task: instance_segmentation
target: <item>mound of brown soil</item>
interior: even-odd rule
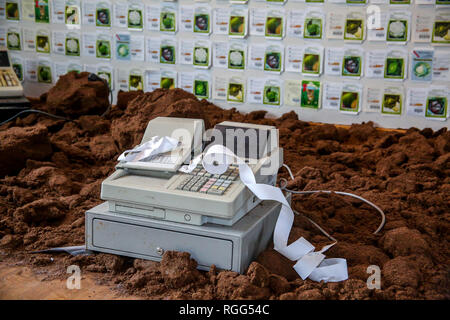
[[[179,89],[160,90],[149,93],[119,94],[120,107],[114,107],[105,119],[95,115],[85,115],[70,123],[33,115],[15,121],[0,128],[0,192],[0,246],[11,260],[23,258],[30,266],[57,265],[63,270],[69,265],[77,264],[85,271],[96,272],[129,293],[155,299],[396,299],[409,298],[416,299],[450,298],[449,240],[450,212],[450,175],[449,132],[445,129],[438,131],[411,129],[405,132],[387,132],[375,129],[372,123],[353,125],[348,129],[327,125],[311,125],[298,119],[294,111],[276,119],[266,119],[264,110],[243,115],[234,109],[224,110]],[[301,280],[292,268],[292,263],[269,247],[251,265],[245,275],[227,271],[218,272],[213,266],[208,273],[197,271],[195,262],[185,253],[166,252],[161,263],[101,254],[78,257],[61,255],[52,260],[42,256],[30,255],[25,252],[57,246],[84,244],[84,212],[101,202],[99,195],[101,181],[113,172],[118,153],[139,143],[149,120],[158,116],[203,118],[208,128],[223,120],[276,125],[280,131],[280,141],[285,153],[285,163],[291,167],[296,177],[288,186],[298,190],[336,190],[356,193],[375,203],[385,211],[388,220],[384,229],[378,236],[372,234],[381,220],[372,208],[355,199],[333,194],[296,195],[293,199],[294,209],[318,223],[340,242],[327,253],[327,257],[342,257],[348,260],[349,280],[339,283],[319,283]],[[329,241],[302,216],[296,216],[290,242],[302,235],[318,247]],[[86,102],[68,93],[60,104],[54,102],[50,104],[65,115],[75,115],[73,108]],[[382,290],[369,290],[366,285],[368,265],[378,265],[382,271]],[[93,90],[73,82],[81,97],[94,97]],[[46,109],[56,88],[47,95],[47,105],[42,100],[35,106]],[[280,170],[280,177],[288,178],[287,172]],[[72,85],[62,80],[72,93]],[[103,94],[99,87],[94,95]]]

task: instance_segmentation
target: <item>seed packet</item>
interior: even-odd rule
[[[165,39],[161,41],[160,50],[160,63],[167,64],[175,64],[176,60],[176,46],[175,42],[171,39]]]
[[[248,16],[248,11],[247,9],[239,8],[232,8],[231,12],[230,13],[228,27],[229,25],[228,34],[231,37],[238,38],[242,38],[246,37],[247,33],[247,28],[248,22],[247,24]]]
[[[24,80],[24,70],[23,61],[21,57],[15,56],[11,56],[11,64],[13,69],[17,76],[20,82]]]
[[[436,12],[435,20],[433,26],[432,39],[432,43],[439,44],[450,44],[450,10],[440,10]]]
[[[364,112],[376,113],[380,113],[381,112],[382,104],[382,98],[384,90],[384,88],[379,86],[380,85],[370,83],[372,84],[370,84],[365,86],[365,92],[364,96],[365,102],[363,105]]]
[[[323,12],[315,10],[311,10],[307,12],[304,22],[303,35],[304,39],[320,39],[322,38],[324,23],[324,17]]]
[[[249,20],[250,24],[249,27],[249,31],[250,35],[259,36],[264,36],[266,27],[267,10],[263,8],[251,8],[249,12]],[[274,31],[275,34],[276,33],[276,26],[275,25],[271,27],[275,29],[271,31]],[[279,20],[274,20],[273,24],[278,24]]]
[[[433,28],[434,18],[434,8],[422,8],[414,14],[414,20],[412,25],[413,29],[412,37],[414,42],[422,42],[427,43],[431,42]]]
[[[389,18],[387,27],[386,40],[388,42],[394,42],[397,44],[401,43],[405,43],[408,41],[409,25],[410,17],[409,12],[391,12]]]
[[[127,61],[131,60],[130,45],[130,43],[131,39],[129,34],[116,34],[115,37],[115,43],[116,59],[119,60]]]
[[[360,111],[361,94],[362,90],[360,85],[356,84],[343,84],[340,96],[339,109],[342,112],[352,114],[356,114]]]
[[[37,72],[37,81],[40,83],[52,83],[52,77],[53,79],[52,72],[52,66],[51,61],[41,59],[38,61]]]
[[[401,115],[402,111],[403,103],[403,95],[401,87],[385,87],[384,90],[382,102],[382,108],[381,113],[387,115]]]
[[[302,62],[302,73],[305,74],[309,75],[318,76],[321,74],[322,70],[322,64],[323,48],[321,47],[313,47],[309,46],[311,47],[306,47],[304,50]]]
[[[245,88],[244,81],[242,78],[238,77],[232,77],[228,80],[227,91],[227,101],[230,102],[243,103],[245,100]]]
[[[322,105],[323,109],[331,110],[335,110],[338,111],[340,107],[341,91],[342,93],[343,83],[341,82],[333,82],[327,81],[323,83],[323,100]]]
[[[63,31],[53,31],[52,34],[52,42],[51,40],[52,48],[52,52],[58,54],[65,55],[66,48],[65,50],[66,33]],[[84,37],[86,37],[90,35],[91,34],[85,34]],[[86,45],[90,45],[88,41],[86,41]],[[92,41],[90,44],[93,45]],[[89,56],[88,54],[85,55]]]
[[[192,65],[193,63],[193,58],[195,41],[193,39],[187,38],[189,39],[180,39],[179,44],[179,63],[181,64]],[[154,40],[153,38],[152,41]]]
[[[252,104],[256,104],[261,105],[263,102],[264,90],[264,86],[266,81],[267,80],[261,77],[250,77],[248,78],[247,79],[247,95],[246,102]]]
[[[246,44],[245,42],[233,42],[229,44],[228,49],[228,69],[237,70],[244,70],[246,65],[246,53],[247,49]]]
[[[81,18],[80,9],[80,1],[78,0],[67,0],[65,3],[64,18],[65,16],[64,21],[66,25],[71,26],[79,26],[80,24],[80,16]]]
[[[337,9],[328,12],[326,22],[326,38],[329,39],[336,39],[340,40],[343,39],[344,35],[345,24],[346,16],[346,11],[342,9]]]
[[[362,73],[363,57],[363,49],[354,47],[356,48],[348,48],[344,51],[344,55],[342,63],[341,76],[347,76],[351,77],[360,78]]]
[[[51,44],[50,39],[50,34],[48,30],[41,29],[36,32],[36,52],[41,53],[50,53]]]
[[[227,100],[228,82],[228,78],[223,75],[219,75],[215,74],[213,80],[213,99],[218,100]]]
[[[160,88],[167,89],[172,89],[177,87],[177,73],[176,71],[168,70],[163,70],[165,71],[161,71],[160,86]]]
[[[128,3],[122,0],[120,1],[115,1],[113,4],[113,24],[115,27],[126,28],[128,27]],[[128,80],[125,76],[123,79],[120,79],[120,83],[118,80],[119,85],[122,85],[124,89],[122,90],[127,90],[128,84],[127,85]]]
[[[276,72],[280,73],[282,71],[283,67],[283,50],[282,46],[278,45],[269,45],[265,48],[264,61],[264,71]]]
[[[288,105],[289,106],[298,107],[300,106],[301,94],[301,82],[302,81],[289,79],[284,81],[284,104]]]
[[[366,75],[365,76],[369,78],[383,78],[384,76],[384,71],[386,59],[386,55],[387,53],[385,49],[377,49],[379,50],[374,50],[366,51],[366,64],[365,62],[366,69]]]
[[[432,119],[443,120],[447,119],[448,107],[448,90],[445,88],[431,88],[428,93],[426,103],[425,113],[425,117]]]
[[[433,66],[433,74],[432,79],[435,81],[450,81],[450,55],[446,52],[441,52],[437,51],[434,55]]]
[[[143,29],[143,11],[144,9],[142,4],[141,3],[133,2],[135,3],[131,3],[128,5],[127,16],[127,26],[129,30],[140,31],[144,30]]]
[[[8,50],[13,50],[20,51],[22,47],[21,35],[21,31],[19,28],[9,27],[7,30],[6,41]]]
[[[404,5],[411,4],[411,0],[390,0],[390,4],[396,5],[394,4]]]
[[[431,81],[432,79],[433,69],[434,49],[427,49],[415,48],[411,53],[411,80],[418,81]]]
[[[75,71],[74,72],[78,73],[82,72],[83,68],[81,64],[77,62],[73,61],[67,65],[67,73]]]
[[[112,13],[110,2],[102,1],[96,4],[95,20],[97,28],[98,27],[107,27],[107,28],[111,27]]]
[[[97,72],[96,72],[99,77],[103,79],[107,82],[110,89],[111,90],[115,89],[114,88],[113,74],[113,70],[111,66],[107,65],[99,65],[97,68]]]
[[[160,29],[158,29],[162,32],[174,33],[176,32],[177,22],[177,11],[175,6],[164,5],[161,10],[160,13],[160,19],[159,17],[160,25]]]
[[[211,43],[208,41],[203,41],[199,40],[201,41],[195,41],[193,51],[193,64],[195,67],[202,68],[209,68],[211,64]]]
[[[363,4],[367,3],[367,0],[346,0],[346,3],[349,4]]]
[[[425,115],[425,110],[426,100],[428,92],[428,88],[422,87],[417,88],[415,87],[411,87],[407,89],[406,113],[411,116],[415,116],[424,117]]]
[[[66,34],[65,41],[65,55],[68,56],[80,56],[81,52],[80,38],[80,34],[72,32],[70,32]]]
[[[129,73],[128,86],[128,90],[130,91],[134,91],[143,90],[144,86],[143,74],[142,73],[139,69],[131,69]]]
[[[285,61],[285,71],[290,72],[301,72],[302,68],[303,48],[302,46],[294,45],[287,45],[286,48],[285,52],[286,56]]]
[[[284,36],[284,11],[278,10],[272,10],[268,12],[267,13],[265,21],[265,37],[272,39],[282,39]]]
[[[210,77],[208,73],[196,73],[194,77],[193,86],[193,92],[195,96],[199,99],[209,99],[210,97],[211,85]]]
[[[407,59],[407,55],[405,51],[399,50],[392,50],[387,53],[384,68],[384,79],[402,80],[405,78],[405,74]]]
[[[6,15],[5,13],[6,19],[6,20],[15,21],[19,21],[21,18],[21,13],[20,2],[16,0],[7,0],[5,3],[5,9]]]
[[[211,32],[211,13],[209,7],[201,6],[199,6],[195,8],[194,13],[194,17],[193,32],[196,33],[200,34],[209,35]]]
[[[50,21],[49,1],[50,0],[36,0],[35,3],[35,22],[38,23],[49,23]]]
[[[110,59],[111,57],[111,40],[109,35],[102,34],[98,34],[97,36],[96,43],[96,57],[102,59]]]
[[[321,83],[318,81],[307,80],[303,80],[301,84],[301,107],[306,108],[319,109],[321,106]]]
[[[280,106],[281,104],[282,94],[282,90],[281,81],[277,79],[270,79],[266,81],[265,81],[264,85],[263,94],[263,105]]]
[[[264,44],[259,44],[251,43],[249,47],[248,58],[248,69],[264,70],[264,62],[266,47]]]
[[[365,22],[364,15],[362,12],[351,12],[347,14],[345,23],[344,32],[344,40],[357,41],[363,41],[364,39],[364,31],[365,27],[364,20]]]
[[[378,14],[375,10],[368,18],[367,23],[367,40],[372,41],[386,41],[387,36],[387,32],[389,17],[389,12],[385,11],[380,11]]]

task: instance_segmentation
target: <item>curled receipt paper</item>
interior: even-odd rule
[[[166,136],[162,137],[158,136],[153,136],[150,140],[130,150],[126,150],[119,156],[118,161],[134,162],[141,161],[145,161],[154,156],[159,154],[168,152],[174,150],[178,146],[179,142],[178,140],[171,137]]]
[[[180,168],[180,171],[185,172],[192,171],[201,160],[205,170],[212,174],[223,174],[231,163],[238,163],[240,179],[260,200],[273,200],[283,204],[275,227],[273,238],[274,244],[274,249],[284,256],[293,261],[297,261],[294,268],[303,280],[308,278],[314,281],[336,282],[348,279],[347,263],[345,259],[337,258],[325,259],[324,252],[331,248],[335,243],[325,246],[319,251],[314,251],[315,247],[303,237],[288,245],[288,239],[294,220],[294,214],[281,189],[270,185],[256,183],[255,177],[250,167],[230,150],[222,145],[213,145],[203,156],[202,160],[200,155],[194,159],[190,165]]]

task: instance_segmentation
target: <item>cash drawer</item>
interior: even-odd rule
[[[207,268],[213,264],[220,269],[229,270],[233,269],[233,242],[230,240],[173,231],[129,223],[112,221],[105,219],[94,218],[92,221],[92,244],[94,248],[113,250],[119,254],[121,253],[126,256],[133,256],[145,258],[153,260],[160,260],[164,252],[170,250],[190,252],[192,258],[196,260],[200,267]]]

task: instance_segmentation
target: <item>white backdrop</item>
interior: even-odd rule
[[[404,103],[402,115],[398,116],[390,116],[379,113],[372,113],[364,112],[364,107],[358,115],[350,115],[337,111],[321,109],[317,110],[283,105],[279,107],[272,107],[259,104],[230,104],[224,101],[213,100],[211,101],[224,108],[235,107],[244,112],[249,112],[255,110],[268,110],[270,116],[278,116],[292,110],[296,111],[302,120],[309,121],[342,124],[360,123],[364,121],[373,121],[379,126],[389,128],[429,127],[436,129],[449,126],[449,118],[445,121],[439,121],[407,115]],[[310,4],[294,2],[292,0],[280,7],[287,11],[294,8],[306,9],[314,6],[323,8],[325,13],[332,12],[338,8],[362,7],[343,4],[334,4],[330,3],[318,4]],[[113,59],[109,63],[115,68],[159,69],[159,65],[146,62],[138,62],[130,61],[124,62]],[[300,74],[285,72],[279,76],[284,80],[317,79],[322,82],[327,81],[342,81],[342,77],[335,77],[322,74],[319,78],[304,77]],[[34,82],[25,81],[24,86],[27,95],[35,96],[47,90],[51,86]],[[112,27],[106,31],[112,34],[128,32],[132,35],[137,34],[148,37],[161,35],[160,33],[148,31],[144,25],[144,31],[129,31],[125,28]],[[450,81],[445,82],[415,83],[408,78],[402,84],[405,89],[404,95],[406,99],[406,87],[418,88],[431,85],[446,85],[450,90]],[[436,10],[434,5],[424,5],[412,4],[407,7],[412,13],[411,24],[413,24],[414,14],[422,10],[427,10],[432,13]],[[324,39],[307,41],[309,43],[320,43],[325,47],[339,47],[344,44],[344,40],[326,40],[324,34]],[[370,42],[366,40],[361,45],[365,51],[375,49],[388,48],[387,44],[383,42]],[[246,70],[238,75],[246,77],[267,77],[267,72],[256,70]],[[214,75],[237,75],[236,71],[213,67],[209,71]],[[81,64],[94,65],[98,63],[98,58],[81,57],[76,59],[70,56],[70,60],[78,60]],[[304,45],[306,41],[289,37],[285,37],[282,42],[285,46],[289,44]],[[184,65],[176,65],[164,68],[176,70],[180,73],[184,71],[194,71],[193,67]],[[213,7],[229,6],[228,2],[221,0],[211,0],[203,2]],[[372,83],[377,84],[386,80],[374,80],[363,76],[359,82],[366,86]],[[38,25],[53,30],[62,30],[68,28],[63,24]],[[264,37],[248,36],[247,43],[262,43],[266,41]],[[247,8],[266,7],[267,3],[250,0]],[[179,32],[174,36],[178,39],[198,38],[193,34]],[[210,39],[214,41],[227,41],[228,36],[224,35],[211,34]],[[17,54],[26,59],[37,57],[36,53],[23,51]],[[423,43],[417,44],[410,41],[404,46],[410,52],[415,47],[424,47]],[[51,54],[51,61],[63,61],[69,58],[63,55]],[[393,10],[402,10],[402,6],[384,4],[381,8]],[[30,21],[21,21],[17,24],[22,27],[32,27],[37,25]],[[89,26],[81,25],[81,32],[92,31],[96,30],[95,26]],[[435,51],[446,52],[450,55],[450,47],[435,47]],[[179,5],[190,4],[194,5],[195,1],[191,0],[178,0]],[[152,3],[157,4],[163,2],[154,0],[144,0],[143,3],[148,4]],[[9,26],[13,22],[7,22]],[[1,21],[3,25],[6,21]],[[119,0],[110,0],[114,2]]]

